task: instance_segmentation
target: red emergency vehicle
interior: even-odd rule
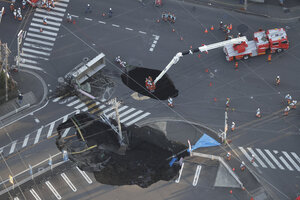
[[[40,3],[41,4],[40,0],[30,0],[26,1],[33,7],[37,7]]]
[[[282,28],[279,29],[275,28],[276,29],[272,29],[265,31],[261,30],[257,32],[254,33],[254,40],[250,41],[246,41],[242,42],[239,44],[228,45],[224,46],[223,50],[226,55],[226,57],[227,61],[231,61],[235,59],[238,60],[243,59],[247,59],[250,57],[252,57],[265,54],[269,52],[271,53],[278,52],[278,53],[284,50],[289,48],[289,40],[288,42],[286,31]]]

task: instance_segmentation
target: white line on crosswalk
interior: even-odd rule
[[[281,155],[279,158],[282,162],[290,171],[294,171],[294,170],[286,161]]]
[[[202,166],[201,165],[197,165],[197,168],[195,173],[193,182],[193,186],[196,186],[198,181]]]
[[[128,120],[136,116],[137,115],[138,115],[144,111],[140,110],[132,114],[121,120],[119,121],[122,123],[123,123]]]
[[[22,63],[20,63],[18,64],[22,67],[31,69],[40,71],[44,71],[42,68],[31,65],[26,64]]]
[[[120,114],[119,117],[120,118],[134,111],[135,110],[137,109],[134,108],[130,108],[130,109]]]
[[[10,149],[9,154],[13,153],[15,149],[17,142],[17,140],[13,141]]]
[[[177,183],[181,182],[180,181],[180,180],[184,166],[184,163],[182,163],[181,168],[179,172],[179,176],[178,177],[175,181]]]
[[[27,146],[30,135],[31,134],[27,134],[25,137],[25,138],[23,142],[22,148],[25,148],[23,147]]]
[[[58,27],[62,24],[58,22],[54,22],[49,20],[47,22],[48,26],[49,25],[59,26]],[[39,23],[43,23],[43,19],[35,17],[31,20]],[[42,33],[46,32],[44,30],[43,29]]]
[[[111,25],[115,27],[121,27],[119,25],[113,24]]]
[[[41,14],[36,12],[34,15],[36,17],[41,17],[42,19],[45,17],[47,17],[48,21],[49,19],[52,20],[53,20],[57,22],[62,22],[62,18],[54,17],[55,16],[50,16],[45,14]],[[42,21],[39,23],[43,23],[43,20]]]
[[[35,145],[39,140],[43,127],[42,125],[42,127],[38,129],[34,142]]]
[[[44,9],[38,8],[36,8],[36,12],[48,14],[46,15],[52,15],[62,17],[64,16],[64,13],[57,12],[53,11],[48,11]]]
[[[47,40],[55,42],[54,41],[57,39],[54,37],[45,36],[33,33],[29,32],[28,31],[27,35],[33,37]]]
[[[282,152],[290,162],[296,169],[298,171],[300,171],[300,168],[297,164],[290,156],[286,151],[282,151]]]
[[[86,107],[80,110],[84,111],[82,112],[85,112],[90,108]]]
[[[30,192],[36,200],[41,200],[41,199],[38,195],[34,189],[30,189]]]
[[[17,197],[14,197],[14,200],[21,200]]]
[[[62,177],[72,190],[74,192],[78,191],[77,190],[77,189],[66,175],[65,173],[61,173],[61,175]]]
[[[22,58],[22,62],[23,61],[26,63],[37,64],[37,61],[32,60],[28,59]]]
[[[239,147],[239,148],[248,160],[251,162],[252,158],[251,157],[246,151],[243,147]],[[254,165],[252,166],[258,167],[258,164],[257,166],[256,162],[251,163]]]
[[[112,106],[108,108],[103,111],[104,114],[105,112],[105,114],[112,110],[113,109],[114,109]]]
[[[55,196],[56,198],[60,200],[62,198],[55,188],[53,186],[49,181],[46,181],[45,183]]]
[[[69,107],[70,107],[78,103],[79,101],[80,103],[80,99],[78,99],[66,105]]]
[[[53,9],[52,7],[52,10],[62,12],[64,13],[66,10],[65,8],[54,7]]]
[[[62,120],[63,123],[67,121],[68,117],[68,115],[65,115],[63,118],[63,122]]]
[[[291,152],[291,153],[298,162],[300,165],[300,159],[296,153],[295,152]]]
[[[23,47],[22,50],[28,52],[42,55],[49,56],[50,56],[50,53],[48,53],[40,51],[35,50],[28,48]]]
[[[85,17],[84,19],[90,21],[92,21],[94,19],[88,18]]]
[[[30,26],[34,26],[39,28],[48,29],[53,31],[57,31],[58,33],[59,29],[59,28],[54,27],[41,24],[36,24],[38,23],[31,22]]]
[[[128,108],[129,107],[125,105],[125,106],[120,107],[118,110],[119,113]],[[107,117],[111,117],[116,113],[114,111],[112,112],[111,113],[107,115]]]
[[[57,6],[67,7],[69,5],[64,3],[58,2],[54,2],[54,5]]]
[[[53,100],[51,101],[53,102],[57,102],[63,97],[58,97]]]
[[[106,24],[106,22],[102,21],[97,21],[102,24]]]
[[[257,151],[262,157],[269,165],[271,168],[276,169],[276,168],[273,164],[267,157],[268,156],[264,156],[266,155],[261,151],[261,149],[256,148]]]
[[[250,147],[247,148],[250,153],[254,155],[255,159],[256,160],[260,163],[263,168],[267,168],[267,167],[257,154],[251,149],[253,148],[248,148]]]
[[[79,109],[87,104],[84,103],[82,103],[78,105],[75,107],[75,109]]]
[[[70,128],[66,128],[63,133],[62,136],[62,138],[66,137],[71,128],[69,127]]]
[[[55,123],[56,122],[52,122],[50,126],[47,134],[47,138],[48,138],[52,135]]]
[[[127,123],[126,122],[126,126],[129,126],[144,118],[149,115],[151,114],[148,112],[146,113],[145,113],[142,115]]]
[[[144,34],[146,34],[146,32],[140,31],[139,32],[139,33]]]
[[[24,53],[19,54],[23,57],[27,57],[31,58],[40,59],[46,60],[46,61],[50,59],[39,56],[32,55]]]
[[[68,0],[59,0],[60,2],[64,2],[68,3],[70,1]]]
[[[50,35],[56,37],[57,35],[57,33],[52,32],[48,31],[44,31],[44,29],[41,33],[39,29],[33,28],[32,29],[30,26],[29,31],[38,33],[43,34]]]
[[[88,175],[83,171],[81,170],[76,166],[77,169],[80,173],[85,179],[90,185],[92,182],[92,181]]]
[[[264,150],[275,163],[281,170],[284,170],[285,169],[273,155],[269,150],[265,149]]]
[[[37,43],[51,46],[54,46],[54,43],[47,42],[39,40],[26,37],[25,40],[26,41]]]
[[[45,47],[37,44],[35,44],[24,42],[23,46],[25,46],[33,48],[40,49],[48,51],[52,51],[52,48]]]

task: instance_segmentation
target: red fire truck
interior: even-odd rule
[[[279,29],[275,28],[276,29],[271,29],[266,31],[260,30],[259,31],[254,33],[254,40],[250,41],[246,41],[242,42],[239,44],[228,45],[224,46],[223,50],[226,55],[227,62],[228,61],[244,59],[248,59],[250,57],[252,57],[265,54],[269,52],[271,53],[278,52],[278,53],[289,48],[289,40],[288,42],[286,31],[282,28]]]

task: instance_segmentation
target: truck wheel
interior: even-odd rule
[[[279,53],[283,51],[284,50],[280,48],[275,51],[278,53]]]
[[[245,60],[246,60],[250,57],[247,55],[246,55],[242,58]]]

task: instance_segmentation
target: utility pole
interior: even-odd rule
[[[118,125],[118,132],[120,143],[120,145],[123,145],[124,144],[123,139],[124,139],[122,135],[121,125],[119,116],[118,107],[119,107],[121,103],[119,101],[118,102],[116,98],[112,99],[109,103],[110,105],[111,103],[114,108],[116,113],[116,118]]]
[[[224,126],[224,131],[220,130],[221,132],[220,136],[221,135],[222,142],[226,142],[227,135],[228,125],[227,121],[228,119],[227,111],[225,111],[225,115]]]
[[[247,10],[247,0],[244,0],[244,10]]]
[[[25,31],[21,30],[20,31],[18,34],[17,43],[17,52],[16,61],[16,65],[18,69],[19,72],[20,66],[20,59],[21,45],[23,36],[23,32]]]
[[[8,101],[8,76],[9,78],[8,71],[8,57],[11,52],[10,51],[7,46],[7,43],[5,43],[4,45],[3,43],[3,47],[5,52],[5,85],[6,97],[6,101]]]

